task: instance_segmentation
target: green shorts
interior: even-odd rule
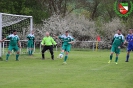
[[[29,41],[27,45],[28,47],[29,48],[34,48],[34,44],[30,42]]]
[[[120,54],[120,48],[119,50],[118,46],[112,46],[111,48],[111,52],[115,52],[116,54]]]
[[[19,47],[17,46],[13,46],[9,45],[8,50],[10,51],[14,50],[15,52],[19,51]]]
[[[71,48],[71,45],[63,45],[62,48],[64,51],[70,52]]]

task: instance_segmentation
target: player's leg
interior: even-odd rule
[[[120,54],[116,54],[116,58],[115,61],[117,65],[118,63],[118,55]]]
[[[29,40],[27,44],[28,50],[28,55],[30,55],[30,45]]]
[[[20,47],[16,46],[13,48],[16,53],[16,61],[19,61],[19,58],[18,60],[20,53],[19,48]]]
[[[115,52],[115,47],[113,45],[111,48],[110,59],[108,63],[110,63],[111,62],[113,57],[113,53]]]
[[[124,62],[128,62],[129,60],[130,52],[132,49],[132,47],[130,46],[128,46],[127,51],[126,61]]]
[[[34,44],[32,44],[31,47],[31,56],[33,54]]]
[[[130,51],[127,51],[126,61],[124,62],[128,62],[129,61]]]
[[[68,58],[68,53],[70,53],[66,51],[65,57],[64,58],[64,62],[62,63],[66,63],[66,62]]]
[[[67,47],[63,45],[62,48],[62,49],[59,55],[61,54],[64,55],[64,53],[66,48]]]
[[[116,58],[115,61],[117,65],[118,63],[118,55],[120,54],[120,50],[117,46],[115,53],[116,53]]]
[[[16,61],[19,61],[19,59],[18,59],[20,54],[19,47],[17,45],[14,50],[15,52],[16,50]]]
[[[53,49],[53,45],[51,46],[49,46],[49,50],[51,55],[51,59],[54,60],[54,54]]]
[[[42,50],[42,57],[43,61],[45,58],[45,54],[44,54],[47,49],[47,46],[44,46]]]
[[[6,61],[8,61],[8,59],[13,48],[13,47],[9,45],[8,50],[8,52],[6,56]]]
[[[66,62],[68,58],[68,53],[70,52],[71,46],[72,45],[67,45],[66,48],[66,53],[64,58],[64,62],[62,63],[66,63]]]

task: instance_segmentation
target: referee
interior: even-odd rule
[[[45,51],[49,49],[51,56],[52,60],[54,60],[54,54],[53,49],[53,45],[56,45],[57,44],[54,40],[49,34],[49,32],[45,32],[47,33],[44,35],[46,35],[42,40],[41,45],[43,46],[42,53],[42,60],[46,59],[45,58],[45,54],[44,56]]]

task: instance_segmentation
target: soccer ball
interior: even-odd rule
[[[63,54],[59,54],[59,58],[63,58]]]

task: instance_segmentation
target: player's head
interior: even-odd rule
[[[117,32],[119,35],[120,35],[122,31],[120,30],[122,29],[118,29]]]
[[[34,30],[33,31],[32,29],[31,34],[34,34]]]
[[[65,34],[67,37],[69,33],[68,29],[66,32],[65,30]]]
[[[16,35],[17,33],[17,31],[15,30],[13,30],[13,34]]]
[[[49,36],[49,32],[47,32],[44,34],[48,37]]]
[[[132,34],[133,33],[133,29],[129,29],[129,34]]]

